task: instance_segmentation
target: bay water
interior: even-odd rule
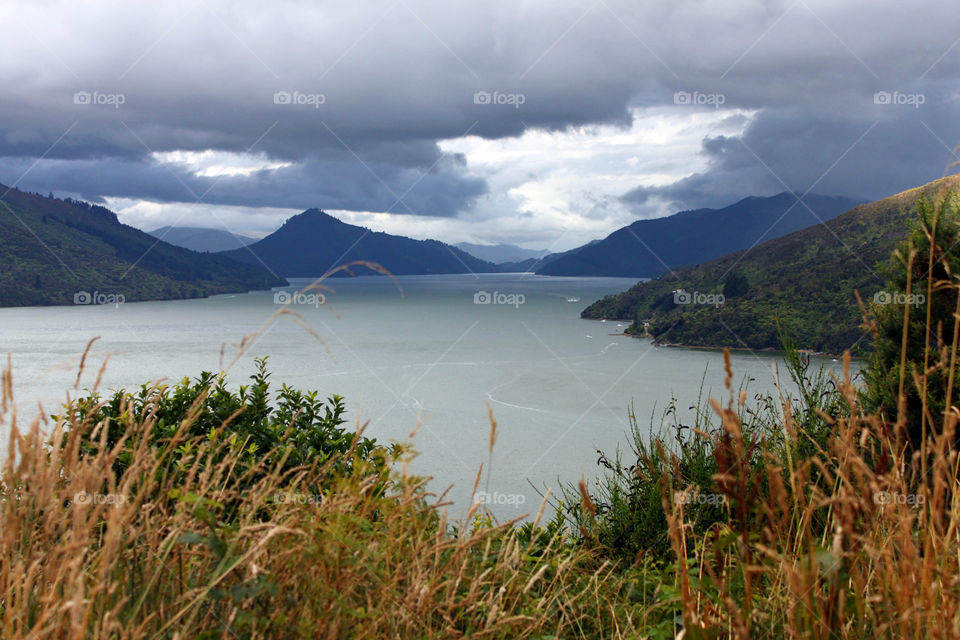
[[[725,399],[723,361],[720,351],[655,346],[648,340],[623,336],[627,322],[581,320],[578,313],[593,300],[630,288],[635,279],[551,277],[522,274],[465,275],[333,278],[321,293],[294,294],[311,280],[293,280],[287,289],[192,300],[61,307],[0,309],[0,353],[11,356],[20,428],[37,415],[55,413],[70,393],[73,398],[93,385],[104,363],[100,391],[135,387],[161,378],[168,382],[229,367],[228,379],[234,387],[247,383],[257,357],[268,357],[272,382],[344,396],[351,425],[366,425],[366,434],[382,441],[410,442],[418,453],[409,466],[411,473],[432,476],[431,489],[438,494],[449,489],[452,517],[462,516],[468,509],[476,473],[482,464],[481,497],[500,521],[536,512],[543,492],[584,477],[591,483],[600,471],[598,451],[627,450],[631,406],[641,426],[660,425],[662,411],[674,397],[687,424],[700,392]],[[731,354],[737,386],[746,379],[750,394],[774,390],[774,366],[787,378],[778,354],[738,351]],[[492,457],[489,453],[490,412],[499,425]],[[95,337],[85,369],[77,385],[80,355]],[[815,364],[840,372],[840,362],[820,357]],[[247,335],[247,349],[238,357],[238,348]],[[0,446],[6,447],[7,433],[0,433]]]

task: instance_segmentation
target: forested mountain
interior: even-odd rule
[[[626,292],[597,301],[582,312],[584,318],[632,319],[629,331],[638,335],[646,330],[659,342],[699,346],[723,346],[761,349],[779,347],[778,326],[801,347],[835,354],[865,341],[855,290],[867,301],[886,284],[879,267],[908,234],[915,205],[921,194],[935,201],[960,188],[960,176],[952,176],[878,201],[861,205],[829,221],[699,265],[676,270],[657,279],[639,283]]]
[[[192,298],[221,293],[242,292],[287,284],[260,265],[240,263],[221,255],[198,253],[160,241],[144,232],[119,222],[115,214],[102,206],[28,193],[0,185],[0,284],[0,306],[68,304],[90,302],[94,292],[121,297],[126,301]],[[85,302],[84,293],[90,294],[91,299]]]

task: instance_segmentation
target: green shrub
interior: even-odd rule
[[[127,469],[141,442],[143,429],[131,430],[133,424],[149,424],[147,446],[157,449],[164,463],[163,472],[181,476],[211,467],[228,458],[236,461],[232,468],[231,480],[239,492],[271,472],[288,476],[305,465],[328,464],[329,474],[344,475],[359,461],[372,464],[370,472],[388,477],[390,452],[377,445],[376,441],[343,428],[345,409],[342,396],[332,395],[324,401],[315,390],[307,392],[282,385],[274,400],[271,396],[267,359],[256,359],[257,372],[251,376],[252,384],[241,386],[235,393],[227,387],[225,376],[204,372],[193,382],[186,378],[172,386],[142,386],[135,394],[120,390],[105,400],[95,393],[77,400],[67,408],[71,423],[81,430],[81,448],[90,456],[102,450],[116,450],[119,443],[124,443],[113,463],[114,475],[119,478]]]

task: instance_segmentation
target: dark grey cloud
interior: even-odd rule
[[[700,150],[707,168],[663,187],[638,186],[621,198],[641,216],[669,207],[719,206],[747,195],[792,190],[875,198],[939,177],[960,134],[960,15],[947,0],[924,2],[745,1],[716,4],[700,2],[512,3],[359,2],[330,7],[296,2],[109,4],[94,10],[63,1],[0,9],[7,31],[0,77],[8,91],[0,105],[0,181],[10,183],[36,162],[21,184],[28,189],[190,203],[201,193],[209,204],[381,211],[439,216],[466,215],[491,189],[462,156],[443,154],[437,142],[470,134],[490,138],[518,135],[533,128],[555,131],[599,124],[628,124],[632,108],[673,106],[675,92],[722,96],[722,108],[751,112],[743,138],[707,136]],[[214,179],[193,174],[185,166],[157,164],[151,152],[211,150],[241,153],[251,150],[290,167]],[[921,106],[874,104],[877,91],[924,95]],[[74,93],[122,94],[123,105],[77,105]],[[275,104],[277,91],[303,96],[305,104]],[[676,104],[677,114],[709,108]],[[322,95],[322,104],[312,105],[310,96]]]
[[[31,169],[26,159],[0,159],[0,175],[18,175],[30,170],[20,184],[24,189],[44,192],[52,188],[61,193],[75,194],[97,202],[103,196],[149,200],[164,203],[201,201],[210,204],[306,209],[321,203],[324,208],[385,212],[443,217],[452,216],[487,191],[484,180],[461,175],[439,166],[426,173],[382,162],[352,163],[340,153],[340,157],[310,158],[288,167],[258,171],[248,175],[203,176],[194,174],[181,165],[159,165],[146,159],[134,162],[121,159],[100,159],[42,162]]]
[[[841,195],[868,200],[881,198],[939,178],[956,157],[952,147],[960,140],[960,121],[956,106],[945,96],[931,93],[926,96],[931,101],[919,108],[901,107],[891,118],[879,110],[889,108],[878,104],[875,114],[834,113],[813,118],[800,109],[766,110],[759,113],[741,137],[718,136],[704,139],[702,153],[709,160],[709,168],[669,185],[657,187],[638,187],[624,194],[621,200],[643,211],[653,202],[667,203],[673,209],[694,208],[732,203],[747,194],[768,195],[788,190],[803,193],[808,191],[828,195]]]

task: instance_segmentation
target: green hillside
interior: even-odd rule
[[[139,230],[119,222],[115,214],[101,206],[27,193],[0,185],[0,217],[0,306],[73,304],[76,295],[82,292],[104,296],[121,296],[126,301],[194,298],[221,293],[242,292],[287,284],[258,265],[242,264],[223,256],[198,253],[162,242]]]
[[[627,291],[595,302],[581,313],[583,318],[632,320],[629,333],[652,335],[658,342],[696,346],[766,349],[779,347],[778,326],[802,348],[837,354],[856,345],[866,347],[855,290],[867,301],[884,286],[885,279],[878,267],[907,235],[915,202],[922,193],[931,199],[940,199],[960,185],[959,176],[951,176],[879,201],[861,205],[833,219],[716,260],[677,270],[654,280],[639,283]],[[692,303],[676,304],[681,301],[692,297]]]

